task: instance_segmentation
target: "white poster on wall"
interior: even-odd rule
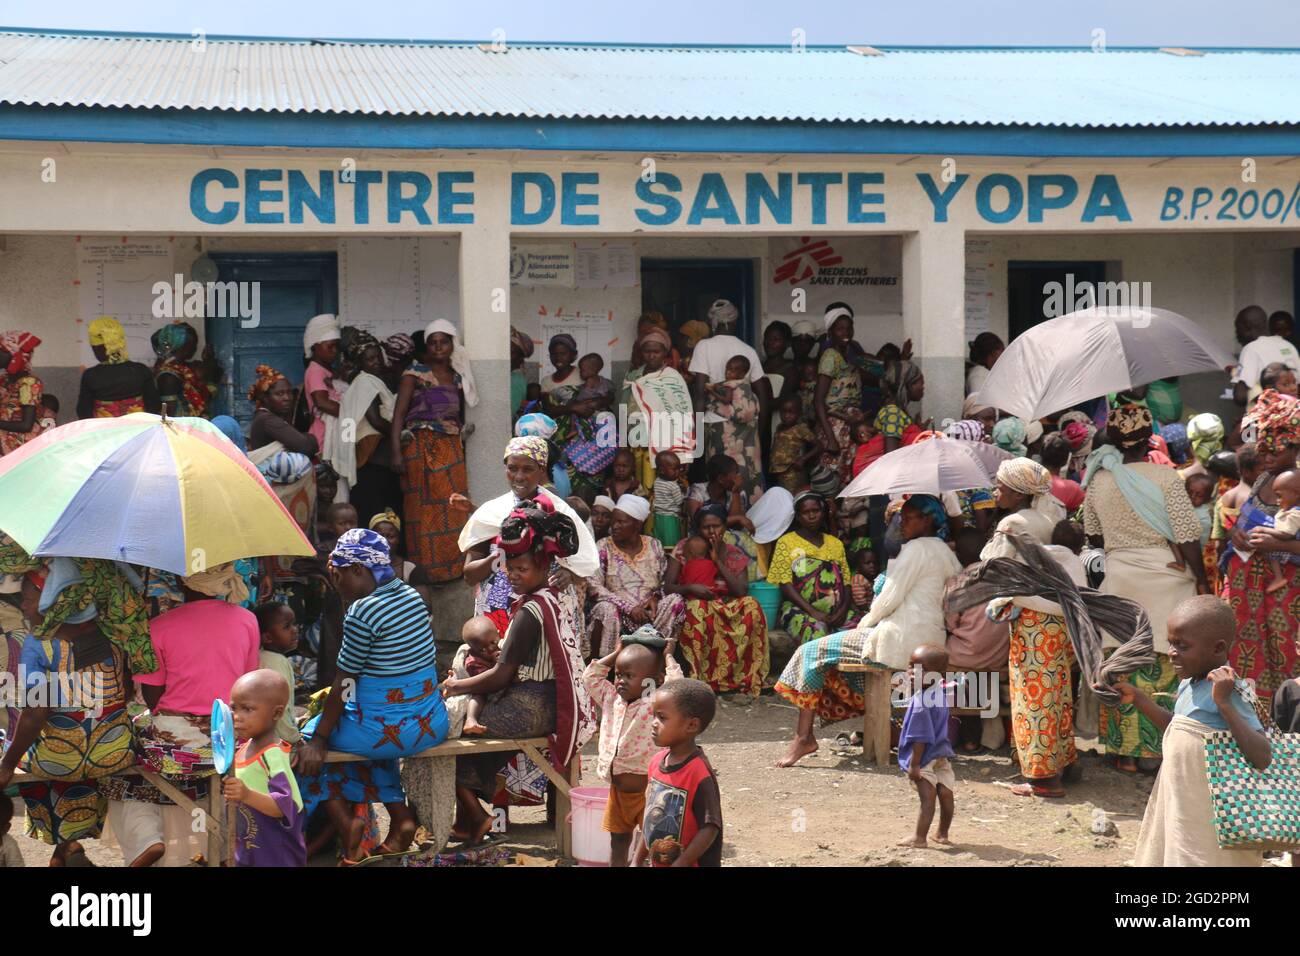
[[[636,252],[633,245],[625,243],[596,243],[576,243],[574,255],[575,287],[600,289],[625,288],[639,285]]]
[[[573,288],[575,283],[575,248],[573,243],[551,243],[511,246],[510,273],[512,285],[533,286],[557,286]]]
[[[980,334],[990,329],[990,302],[992,295],[990,285],[991,251],[992,245],[990,239],[968,238],[965,244],[965,336],[968,343]]]
[[[367,237],[340,239],[339,246],[340,318],[342,323],[369,331],[381,340],[397,332],[409,334],[422,329],[432,320],[443,317],[460,327],[459,262],[458,240],[453,238],[415,237]]]
[[[819,325],[826,306],[837,301],[847,302],[858,316],[902,315],[901,289],[902,253],[901,240],[897,237],[830,237],[782,237],[769,239],[768,315],[791,322],[807,317]]]
[[[78,296],[79,306],[75,335],[79,343],[83,365],[90,366],[97,362],[88,343],[88,324],[101,316],[112,316],[123,326],[131,359],[152,366],[154,357],[150,340],[153,331],[171,320],[166,316],[154,317],[155,283],[166,282],[171,288],[175,278],[173,240],[168,238],[114,238],[85,236],[76,239]],[[188,320],[201,330],[202,321]]]

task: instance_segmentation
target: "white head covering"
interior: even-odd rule
[[[450,362],[453,369],[461,378],[461,384],[467,406],[473,407],[478,404],[478,395],[470,361],[460,342],[457,329],[452,323],[444,319],[437,319],[427,325],[425,331],[426,349],[429,338],[436,333],[445,334],[453,339],[453,349]]]
[[[854,313],[852,309],[843,305],[827,309],[824,315],[824,327],[828,332],[835,321],[842,317],[846,317],[852,320],[854,317]]]
[[[611,511],[616,508],[616,503],[611,497],[604,495],[597,495],[593,501],[592,507],[601,507]]]
[[[313,346],[319,343],[341,339],[341,333],[337,318],[334,314],[319,314],[309,320],[304,330],[303,339],[304,357],[310,357]]]
[[[1044,428],[1040,421],[1035,419],[1026,424],[1026,430],[1025,443],[1029,445],[1033,444],[1043,437],[1044,432]]]
[[[644,522],[650,514],[650,503],[644,498],[629,493],[621,495],[614,506],[614,510],[621,511],[637,521]]]
[[[792,331],[793,337],[804,336],[816,338],[818,333],[813,322],[807,319],[802,319],[794,323]]]
[[[747,513],[747,517],[755,524],[754,540],[761,544],[775,541],[788,530],[794,517],[794,498],[787,489],[778,486],[767,489]]]
[[[720,328],[734,326],[739,317],[738,309],[733,303],[725,299],[717,299],[709,309],[707,315],[710,326],[716,330]]]

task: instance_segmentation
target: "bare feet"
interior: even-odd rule
[[[1054,788],[1035,783],[1023,783],[1011,788],[1011,793],[1016,796],[1052,798],[1063,798],[1066,790],[1058,785]]]
[[[934,843],[946,846],[951,846],[952,842],[946,833],[938,833],[934,838]]]
[[[475,722],[473,723],[467,718],[462,730],[462,736],[479,736],[488,734],[488,728]]]
[[[786,755],[776,762],[776,767],[789,767],[794,765],[802,758],[817,752],[818,746],[815,737],[804,738],[796,737],[791,743]]]
[[[897,846],[902,847],[923,849],[928,848],[928,844],[925,838],[910,837],[898,843]]]
[[[1125,773],[1134,774],[1138,772],[1137,762],[1135,758],[1129,757],[1118,757],[1115,762],[1116,769]]]
[[[1166,567],[1172,570],[1184,571],[1187,569],[1185,563],[1181,561],[1174,561],[1166,564]]]

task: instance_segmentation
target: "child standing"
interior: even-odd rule
[[[303,803],[290,761],[290,746],[279,738],[276,727],[284,712],[289,688],[280,674],[265,668],[242,675],[231,688],[231,706],[236,737],[246,741],[236,754],[235,773],[223,781],[223,793],[227,801],[236,804],[235,866],[298,867],[306,866]]]
[[[682,679],[683,675],[673,655],[675,640],[665,640],[651,625],[645,625],[632,635],[620,641],[612,653],[588,664],[583,674],[583,682],[601,714],[597,776],[611,783],[603,827],[611,836],[611,867],[628,867],[632,837],[643,817],[648,779],[646,769],[655,750],[651,729],[651,704],[655,690],[668,682]],[[612,684],[606,679],[612,665],[616,679]]]
[[[798,373],[798,395],[801,405],[801,413],[803,420],[812,425],[816,425],[815,395],[818,377],[818,361],[813,358],[804,358],[797,361]]]
[[[644,820],[634,848],[633,866],[669,866],[720,866],[723,841],[723,823],[719,789],[715,773],[695,740],[713,720],[717,701],[707,683],[685,678],[666,683],[654,695],[651,730],[655,745],[665,748],[650,758]]]
[[[293,704],[294,672],[287,655],[297,648],[299,641],[299,629],[294,610],[287,604],[272,601],[259,604],[254,610],[260,633],[259,665],[263,668],[273,671],[281,676],[290,690],[284,711],[276,724],[276,732],[279,739],[290,744],[296,743],[301,737],[301,733],[294,719]]]
[[[955,776],[948,758],[954,754],[948,733],[949,713],[946,684],[937,683],[917,688],[909,700],[904,717],[898,745],[899,766],[906,771],[920,798],[920,808],[914,836],[899,845],[926,849],[929,830],[933,820],[937,801],[941,818],[933,841],[942,845],[950,845],[949,832],[954,813]],[[948,654],[944,648],[931,644],[922,644],[913,651],[909,660],[911,668],[920,668],[927,674],[947,674]]]
[[[823,442],[808,423],[802,419],[802,408],[798,396],[790,396],[781,401],[779,407],[780,423],[773,439],[769,471],[772,477],[791,493],[797,493],[808,487],[808,469],[819,459],[823,451]]]
[[[1135,852],[1135,866],[1260,866],[1263,860],[1259,851],[1219,848],[1214,823],[1214,808],[1206,769],[1205,748],[1208,735],[1217,730],[1230,730],[1242,755],[1259,771],[1269,767],[1272,749],[1257,714],[1242,695],[1243,683],[1226,663],[1236,630],[1234,614],[1227,603],[1212,595],[1199,595],[1182,601],[1166,619],[1170,661],[1181,681],[1172,715],[1142,691],[1123,681],[1114,685],[1124,704],[1133,703],[1144,716],[1162,730],[1162,762],[1144,814]]]
[[[656,478],[653,485],[653,535],[667,550],[671,550],[681,539],[683,532],[683,513],[686,489],[683,484],[680,458],[672,451],[662,451],[655,457]]]

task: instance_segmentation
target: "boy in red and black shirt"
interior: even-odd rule
[[[641,831],[634,845],[633,866],[670,866],[720,866],[723,840],[723,825],[719,789],[715,775],[696,739],[707,727],[715,715],[716,701],[710,686],[698,680],[682,679],[666,682],[655,694],[652,710],[652,735],[655,744],[665,748],[650,758],[645,809]]]

